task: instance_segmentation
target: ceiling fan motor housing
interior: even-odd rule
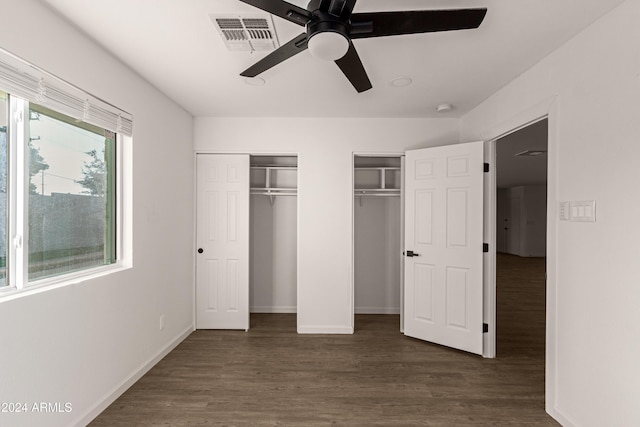
[[[336,60],[342,57],[347,53],[350,42],[349,34],[350,30],[349,26],[338,18],[328,13],[317,10],[313,12],[311,21],[307,25],[307,36],[309,48],[313,56],[328,60]]]
[[[307,25],[307,33],[309,38],[321,32],[328,32],[326,31],[337,32],[349,40],[350,29],[346,23],[340,20],[340,18],[327,13],[317,10],[313,12],[311,21]]]

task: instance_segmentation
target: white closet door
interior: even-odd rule
[[[482,355],[483,333],[483,284],[482,280],[483,240],[483,142],[470,143],[416,150],[406,152],[405,197],[405,276],[404,333],[409,336]]]
[[[248,155],[213,155],[203,154],[197,156],[197,243],[198,251],[196,265],[196,328],[201,329],[249,329],[249,184],[250,164]]]

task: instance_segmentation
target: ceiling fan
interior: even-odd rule
[[[254,77],[282,62],[307,49],[317,58],[335,62],[357,91],[362,92],[373,88],[352,41],[354,39],[478,28],[487,13],[487,8],[444,10],[401,11],[390,12],[352,13],[356,0],[310,0],[306,10],[282,0],[239,0],[306,28],[304,32],[268,55],[239,75],[246,77]]]

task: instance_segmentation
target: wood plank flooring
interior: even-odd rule
[[[544,259],[529,259],[500,255],[498,285],[498,357],[492,360],[408,338],[399,333],[399,317],[390,315],[357,315],[355,335],[297,335],[295,314],[252,314],[250,332],[200,330],[193,333],[100,415],[90,426],[275,426],[280,425],[303,426],[347,425],[354,426],[492,426],[503,425],[554,426],[559,425],[544,412]]]

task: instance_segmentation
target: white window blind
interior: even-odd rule
[[[88,123],[104,128],[111,131],[129,136],[133,134],[133,119],[132,115],[27,62],[0,48],[0,89],[17,96]]]

